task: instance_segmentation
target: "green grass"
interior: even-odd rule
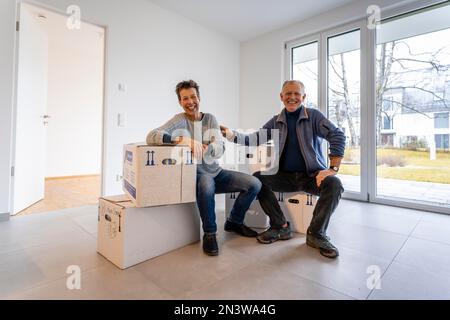
[[[450,184],[450,152],[438,152],[436,155],[436,160],[429,160],[429,152],[395,149],[378,149],[377,154],[378,158],[388,156],[402,158],[405,160],[405,166],[401,167],[389,167],[385,165],[377,165],[377,176],[380,178],[387,178],[404,180]],[[357,176],[360,175],[360,165],[356,163],[359,157],[359,149],[346,149],[346,154],[340,170],[340,174]]]

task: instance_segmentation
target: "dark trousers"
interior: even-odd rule
[[[310,177],[303,173],[289,172],[284,172],[280,171],[274,175],[263,175],[260,171],[254,174],[262,183],[262,187],[258,195],[259,202],[265,213],[269,216],[271,227],[278,228],[286,223],[286,219],[281,209],[274,192],[293,192],[302,191],[319,196],[308,231],[310,233],[317,236],[326,236],[326,232],[330,218],[337,206],[344,190],[341,181],[335,176],[329,176],[323,180],[319,188],[317,185],[315,176]]]

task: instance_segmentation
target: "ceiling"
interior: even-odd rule
[[[295,23],[347,4],[357,0],[149,0],[156,5],[184,16],[203,25],[228,35],[237,40],[244,41],[251,39],[263,34]]]

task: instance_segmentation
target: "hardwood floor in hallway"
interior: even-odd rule
[[[21,211],[16,215],[27,215],[29,214],[63,209],[98,203],[98,199],[101,193],[101,175],[90,175],[88,176],[67,177],[57,178],[46,178],[45,185],[45,198],[31,206]]]

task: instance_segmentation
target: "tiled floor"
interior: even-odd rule
[[[203,255],[200,243],[187,246],[122,271],[96,253],[97,206],[88,206],[13,218],[7,222],[0,223],[0,299],[7,299],[450,299],[450,216],[351,201],[343,200],[332,219],[329,229],[329,234],[342,253],[337,260],[330,260],[321,256],[316,250],[306,246],[304,235],[299,234],[293,239],[266,245],[260,244],[255,240],[220,231],[219,236],[221,254],[215,258]],[[65,272],[71,264],[81,267],[81,290],[69,290],[66,285],[69,275]],[[218,201],[218,225],[223,226],[223,201]],[[377,274],[381,275],[381,280],[377,282]]]

